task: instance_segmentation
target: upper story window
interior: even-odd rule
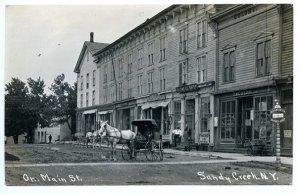
[[[148,73],[148,93],[152,93],[153,91],[153,71],[149,72]]]
[[[115,87],[114,89],[115,85],[111,85],[110,88],[110,95],[111,101],[114,101],[115,99]]]
[[[110,70],[111,70],[110,73],[111,81],[114,80],[114,68],[112,64]]]
[[[256,45],[256,75],[259,76],[265,76],[270,74],[271,60],[271,40],[265,40],[267,41],[259,42]]]
[[[90,106],[89,105],[89,93],[87,91],[86,96],[86,107]]]
[[[129,54],[128,57],[128,74],[132,73],[132,54]]]
[[[122,100],[123,92],[123,90],[122,85],[123,85],[121,81],[119,84],[118,90],[119,90],[118,94],[119,92],[119,97],[118,95],[119,100]]]
[[[138,94],[141,95],[142,95],[142,74],[138,75]]]
[[[160,91],[164,91],[165,90],[166,76],[166,71],[165,67],[161,68],[160,69]]]
[[[132,79],[128,79],[128,98],[131,98],[132,96]]]
[[[231,82],[235,81],[235,50],[229,50],[231,51],[223,52],[223,81],[226,82]]]
[[[107,83],[107,65],[105,65],[104,68],[104,73],[103,71],[104,75],[104,83]]]
[[[143,64],[142,63],[143,53],[143,49],[142,48],[138,50],[138,69],[141,69]]]
[[[184,84],[187,84],[188,80],[188,67],[187,60],[184,61],[180,63],[179,64],[179,84],[180,86]]]
[[[179,45],[180,53],[187,53],[188,51],[188,39],[187,28],[183,28],[185,29],[180,30],[180,34],[179,41],[180,39]]]
[[[81,94],[80,97],[80,107],[83,107],[83,94]]]
[[[197,72],[198,82],[201,83],[206,82],[207,80],[207,65],[206,56],[204,55],[205,56],[198,57],[197,60],[198,71]]]
[[[96,80],[96,70],[93,70],[93,86],[95,86]]]
[[[82,92],[83,88],[83,76],[81,76],[80,89]]]
[[[153,59],[154,53],[154,46],[153,42],[152,42],[148,44],[148,65],[153,65],[154,63]]]
[[[87,73],[86,78],[86,89],[90,88],[89,87],[89,73]]]
[[[162,61],[166,60],[166,37],[162,37],[160,40],[160,61]]]
[[[120,58],[119,61],[119,77],[122,77],[123,75],[123,58]]]
[[[203,20],[197,23],[197,48],[201,48],[206,47],[207,43],[207,21],[205,20]]]
[[[103,93],[104,97],[103,95],[104,99],[104,103],[107,103],[107,94],[108,96],[107,91],[107,86],[104,86],[103,89]]]
[[[89,61],[89,52],[87,52],[86,55],[87,61]]]
[[[92,95],[92,104],[94,107],[95,103],[95,90],[93,90]]]

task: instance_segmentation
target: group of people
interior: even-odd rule
[[[183,134],[179,126],[176,127],[172,132],[174,139],[174,145],[176,148],[178,144],[179,146],[181,143],[182,137],[183,139],[183,143],[185,150],[185,151],[189,151],[190,149],[190,144],[192,133],[191,128],[189,128],[187,124],[186,125]]]

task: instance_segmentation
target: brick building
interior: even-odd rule
[[[292,33],[292,7],[287,5],[172,5],[146,21],[112,43],[92,53],[94,59],[90,65],[96,72],[95,105],[80,106],[80,101],[84,100],[85,90],[78,91],[78,112],[77,129],[81,130],[88,125],[83,126],[82,117],[88,123],[86,115],[93,114],[94,120],[108,120],[110,124],[120,129],[132,129],[131,120],[142,118],[154,118],[159,125],[163,138],[171,141],[171,130],[178,127],[183,131],[186,125],[192,129],[192,138],[195,143],[200,143],[203,147],[218,150],[231,151],[239,149],[247,138],[253,139],[262,137],[271,139],[275,134],[270,132],[270,122],[262,125],[264,117],[269,117],[269,112],[274,98],[280,97],[289,111],[288,121],[292,123],[292,51],[293,38]],[[85,85],[86,80],[80,78],[86,76],[85,67],[83,58],[85,51],[84,47],[75,69],[78,74],[78,86]],[[292,130],[292,125],[285,122],[284,130]],[[282,142],[289,149],[291,138]]]

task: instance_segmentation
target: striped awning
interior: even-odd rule
[[[93,109],[91,110],[87,110],[82,113],[84,114],[93,114],[97,112],[97,109]]]
[[[170,101],[162,101],[164,102],[160,101],[155,101],[157,102],[148,102],[142,105],[141,109],[142,107],[142,111],[143,110],[150,108],[165,107],[169,104]]]

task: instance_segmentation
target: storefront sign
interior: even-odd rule
[[[176,92],[181,93],[185,93],[190,92],[197,91],[204,87],[206,87],[213,86],[214,84],[213,80],[212,82],[210,82],[198,84],[183,85],[179,87],[176,87]]]
[[[210,137],[210,133],[208,132],[201,132],[199,136],[199,143],[202,144],[209,144],[210,140],[209,142]]]
[[[150,95],[147,100],[149,102],[161,100],[165,100],[166,99],[166,95],[162,94],[162,95],[155,93],[154,93]]]
[[[284,108],[283,110],[279,104],[279,101],[277,100],[273,100],[275,101],[275,105],[271,112],[272,116],[272,117],[271,121],[276,123],[280,123],[285,121],[284,115],[285,111]]]
[[[292,130],[284,130],[284,137],[287,138],[291,138],[292,136]]]

